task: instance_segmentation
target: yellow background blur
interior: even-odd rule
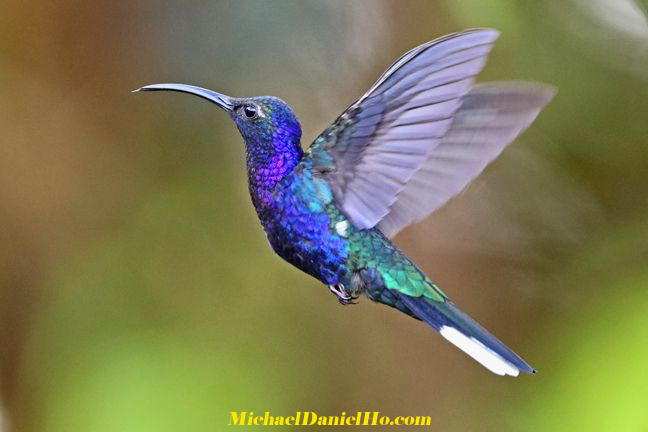
[[[0,431],[225,431],[231,410],[290,416],[297,411],[313,411],[323,416],[376,410],[387,416],[430,415],[437,431],[648,431],[648,31],[643,4],[628,0],[296,1],[4,1],[0,5]],[[538,369],[538,375],[507,379],[493,375],[417,321],[364,299],[358,306],[341,307],[324,286],[281,261],[269,249],[246,193],[243,143],[228,118],[214,106],[187,94],[130,94],[131,89],[157,82],[188,82],[236,96],[277,95],[291,104],[302,120],[305,146],[403,52],[427,40],[469,27],[495,27],[503,32],[479,80],[528,79],[555,84],[560,92],[535,123],[468,190],[430,218],[400,234],[395,240],[458,304]]]

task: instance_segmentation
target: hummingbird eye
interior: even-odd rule
[[[250,119],[255,118],[257,115],[257,107],[253,105],[246,105],[243,107],[243,111],[246,117]]]

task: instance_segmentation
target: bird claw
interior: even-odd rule
[[[350,294],[346,289],[343,284],[338,283],[338,284],[329,285],[330,292],[336,296],[338,300],[341,305],[358,304],[354,301],[359,298]]]
[[[358,304],[358,302],[353,300],[357,300],[359,298],[357,297],[353,297],[353,296],[348,299],[346,299],[338,298],[339,303],[342,305],[346,305],[353,304],[353,305]]]

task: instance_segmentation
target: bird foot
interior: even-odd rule
[[[337,298],[340,304],[344,305],[353,304],[358,304],[354,301],[359,298],[350,294],[346,289],[343,284],[339,283],[337,284],[329,285],[329,289]]]

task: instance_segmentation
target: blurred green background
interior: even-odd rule
[[[297,411],[313,411],[323,416],[376,410],[387,416],[430,415],[439,431],[647,431],[648,427],[648,36],[644,3],[628,0],[296,1],[2,1],[0,7],[0,431],[224,431],[231,411],[291,416]],[[494,376],[419,322],[365,300],[353,307],[340,307],[325,287],[284,263],[270,251],[249,201],[244,172],[244,149],[235,127],[216,107],[193,97],[175,94],[130,94],[143,84],[172,81],[199,84],[234,96],[277,95],[292,105],[302,121],[306,146],[401,53],[427,40],[469,27],[495,27],[503,32],[479,80],[528,79],[554,84],[560,92],[534,125],[466,191],[429,219],[404,231],[395,240],[455,301],[538,369],[538,375],[509,379]]]

